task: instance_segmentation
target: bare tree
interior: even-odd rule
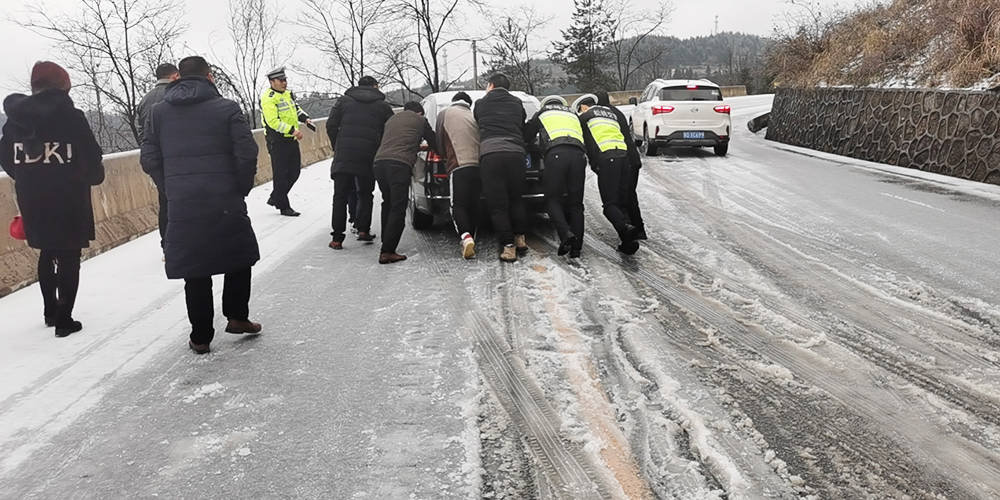
[[[402,81],[401,74],[415,73],[423,85],[432,93],[446,90],[464,77],[468,71],[463,72],[456,78],[445,82],[442,78],[443,69],[442,54],[447,46],[468,39],[461,35],[461,29],[457,29],[461,7],[470,6],[482,8],[482,3],[478,0],[395,0],[393,10],[399,14],[402,25],[415,27],[415,34],[406,40],[397,39],[390,41],[390,48],[382,51],[385,56],[396,58],[385,60],[387,69],[383,75],[416,95],[422,95],[411,83]]]
[[[138,143],[137,105],[148,88],[154,83],[153,72],[155,68],[185,29],[177,3],[169,0],[79,0],[73,13],[54,14],[41,3],[29,9],[27,20],[22,26],[58,44],[69,59],[67,67],[84,75],[84,85],[93,91],[99,106],[109,102],[119,119],[124,121],[124,133],[131,137],[118,137],[132,146]],[[116,142],[111,148],[118,149],[122,145]]]
[[[268,68],[264,65],[274,65],[276,58],[275,48],[281,45],[276,32],[279,19],[267,0],[229,0],[230,17],[228,27],[233,53],[229,63],[220,63],[221,68],[216,68],[216,76],[220,78],[229,89],[232,96],[240,105],[250,123],[257,123],[260,105],[258,93],[262,88],[263,73]]]
[[[637,10],[632,8],[630,0],[621,0],[608,8],[613,13],[610,17],[615,20],[612,25],[613,37],[607,47],[613,67],[612,80],[618,90],[628,90],[635,75],[648,65],[657,63],[663,56],[667,47],[662,44],[649,44],[649,37],[657,35],[668,22],[673,6],[668,2],[661,2],[652,10]]]
[[[551,72],[541,70],[532,62],[533,58],[540,56],[545,52],[536,52],[531,49],[536,34],[550,22],[551,18],[539,16],[533,8],[524,8],[515,16],[501,16],[501,22],[495,27],[492,49],[492,58],[489,62],[491,71],[504,71],[512,77],[515,85],[523,88],[530,94],[535,95],[540,86],[545,84],[551,76]]]
[[[391,22],[396,18],[396,12],[391,7],[390,0],[303,0],[305,11],[298,20],[298,24],[306,30],[309,44],[330,60],[333,66],[328,74],[319,74],[309,68],[304,69],[315,77],[339,86],[350,86],[369,71],[372,64],[370,47],[381,26]]]

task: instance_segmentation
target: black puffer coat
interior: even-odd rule
[[[102,152],[83,113],[75,107],[67,92],[60,90],[49,90],[30,96],[15,93],[4,100],[4,110],[8,117],[0,144],[0,164],[13,180],[19,208],[23,218],[28,244],[35,249],[60,250],[85,249],[96,236],[90,186],[101,184],[104,179]]]
[[[373,175],[373,162],[383,134],[385,122],[394,115],[392,108],[385,100],[385,94],[373,87],[353,87],[345,92],[332,109],[326,125],[329,138],[334,151],[331,174]]]
[[[250,267],[259,260],[259,249],[244,199],[252,187],[256,171],[258,148],[249,127],[237,103],[221,97],[213,83],[203,77],[184,77],[169,85],[163,102],[153,108],[141,150],[141,166],[165,192],[168,202],[168,221],[164,247],[167,277],[173,279],[206,277]]]
[[[505,89],[498,88],[489,92],[482,98],[477,101],[474,108],[474,116],[479,127],[480,143],[480,157],[493,153],[507,152],[524,154],[526,152],[524,138],[524,128],[527,117],[522,101]]]

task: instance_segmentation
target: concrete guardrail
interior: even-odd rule
[[[158,198],[155,186],[139,165],[139,150],[125,152],[106,155],[104,159],[106,178],[104,183],[92,189],[92,194],[97,238],[84,253],[85,258],[99,254],[157,229]],[[0,176],[0,223],[3,227],[0,233],[0,298],[36,281],[38,252],[24,242],[11,238],[6,227],[18,212],[13,182],[8,176]],[[309,165],[330,157],[332,152],[325,130],[325,119],[315,120],[317,133],[304,129],[305,137],[301,143],[303,165]],[[253,134],[260,148],[256,184],[268,183],[272,177],[270,161],[264,141],[264,129],[256,129]]]

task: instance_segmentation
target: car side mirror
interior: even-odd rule
[[[630,97],[628,102],[629,102],[630,105],[637,105],[638,103],[638,101],[636,97]]]

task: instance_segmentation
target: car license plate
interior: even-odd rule
[[[704,139],[705,137],[705,133],[700,131],[696,131],[698,132],[683,132],[683,138],[686,139]]]

